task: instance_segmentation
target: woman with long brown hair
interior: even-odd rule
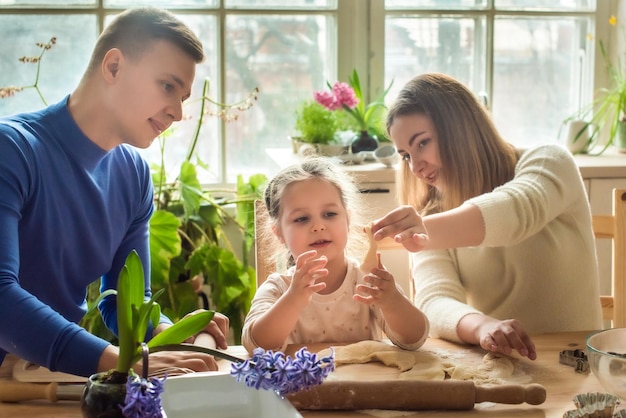
[[[391,237],[413,253],[411,258],[416,304],[430,319],[432,336],[483,346],[487,350],[509,354],[514,350],[531,359],[537,358],[529,333],[593,329],[601,326],[597,265],[590,209],[580,173],[571,154],[559,145],[545,145],[527,149],[518,149],[503,139],[496,129],[487,111],[471,91],[460,82],[443,74],[432,73],[415,77],[404,86],[387,115],[387,130],[402,159],[397,185],[400,206],[373,224],[375,239]]]

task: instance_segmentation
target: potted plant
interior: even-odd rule
[[[119,351],[116,369],[91,375],[86,384],[81,401],[82,414],[86,418],[93,418],[103,416],[112,417],[161,417],[160,393],[163,389],[163,379],[155,378],[148,380],[147,371],[147,352],[162,346],[181,343],[191,336],[201,331],[212,319],[214,311],[206,311],[184,318],[151,339],[147,343],[143,343],[150,324],[158,324],[161,310],[156,300],[165,290],[157,291],[148,302],[144,298],[144,276],[141,260],[136,252],[132,251],[127,258],[118,280],[117,290],[109,289],[98,296],[95,306],[105,297],[116,294],[117,302],[117,314]],[[143,372],[140,377],[133,371],[133,365],[144,356]]]
[[[384,101],[386,95],[392,86],[393,82],[386,88],[382,95],[372,102],[367,104],[364,101],[360,82],[357,71],[353,70],[352,74],[348,78],[348,83],[337,81],[331,86],[328,82],[329,91],[318,91],[314,92],[314,99],[320,104],[330,111],[340,110],[351,116],[357,127],[357,133],[351,144],[351,152],[356,153],[363,151],[374,151],[378,146],[378,139],[375,134],[375,132],[381,133],[381,123],[382,113],[386,107]]]
[[[310,144],[316,153],[328,156],[338,155],[348,150],[347,147],[339,142],[337,138],[337,134],[339,127],[337,118],[335,114],[313,100],[306,100],[300,104],[296,110],[296,128],[299,132],[300,136],[291,138],[294,148],[294,152],[297,154],[303,144]]]
[[[626,75],[619,56],[615,63],[611,60],[603,42],[599,40],[599,47],[603,58],[606,64],[610,83],[609,87],[600,89],[597,93],[595,99],[589,104],[569,117],[565,119],[564,123],[577,128],[570,135],[570,140],[574,145],[578,142],[586,143],[586,146],[574,146],[575,152],[591,151],[594,146],[599,143],[600,135],[604,132],[608,132],[608,140],[599,150],[592,155],[601,155],[609,146],[614,145],[619,152],[626,153]],[[611,16],[609,22],[611,26],[616,26],[617,20],[615,16]]]

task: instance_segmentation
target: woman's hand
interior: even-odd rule
[[[535,360],[537,356],[534,344],[521,322],[515,319],[499,320],[484,315],[474,314],[470,314],[465,316],[459,323],[457,330],[460,338],[467,342],[476,344],[477,343],[484,349],[494,352],[499,352],[510,356],[514,350],[524,357]],[[468,333],[474,334],[470,338],[466,338]]]
[[[424,249],[429,240],[427,231],[422,220],[422,218],[412,206],[404,205],[393,210],[383,217],[373,222],[372,227],[372,231],[374,235],[374,239],[378,241],[386,237],[390,237],[396,242],[402,244],[409,252],[416,252]]]

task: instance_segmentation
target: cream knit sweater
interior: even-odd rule
[[[415,284],[415,303],[429,317],[431,336],[460,341],[455,330],[459,321],[465,315],[478,312],[500,319],[519,319],[529,333],[598,329],[601,325],[601,315],[595,242],[591,226],[591,212],[580,173],[571,154],[561,146],[547,145],[524,151],[516,166],[514,179],[490,192],[467,201],[481,209],[487,234],[479,247],[419,252],[411,255],[413,279]]]

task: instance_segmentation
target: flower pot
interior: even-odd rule
[[[378,141],[375,135],[371,135],[368,131],[364,130],[357,134],[354,139],[351,145],[351,149],[353,154],[363,151],[373,151],[377,149],[378,145]]]
[[[617,149],[618,152],[622,153],[626,153],[626,121],[623,120],[618,122],[618,126],[617,133],[615,139],[615,145]]]
[[[81,400],[81,410],[83,418],[124,418],[121,408],[125,403],[127,375],[113,371],[111,372],[98,373],[90,376],[85,386]]]
[[[566,136],[564,140],[566,148],[573,154],[583,153],[587,151],[590,144],[590,126],[585,120],[572,120],[567,125]]]
[[[348,146],[339,144],[314,144],[318,155],[331,157],[340,155],[348,152]]]

